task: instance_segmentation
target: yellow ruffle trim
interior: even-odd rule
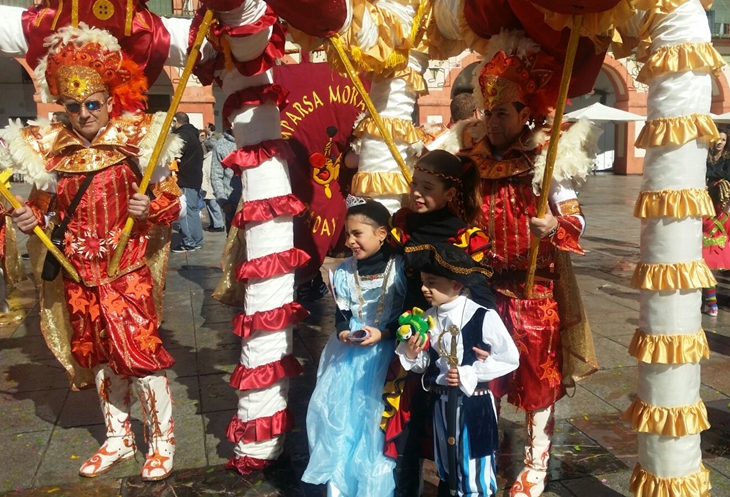
[[[644,149],[663,146],[674,145],[678,146],[695,139],[703,138],[710,142],[719,139],[718,131],[711,117],[705,114],[692,114],[692,115],[670,118],[661,118],[647,122],[636,141],[635,147]]]
[[[639,432],[671,437],[678,437],[698,434],[710,428],[705,405],[701,400],[694,404],[678,407],[659,407],[644,402],[637,396],[627,410],[623,413],[622,418],[630,423],[633,429]]]
[[[359,172],[353,177],[351,190],[354,195],[363,196],[392,195],[405,194],[409,193],[409,186],[406,180],[400,172],[381,172],[369,173]]]
[[[700,329],[696,334],[665,335],[649,335],[637,328],[629,347],[629,354],[642,362],[652,364],[677,364],[696,363],[703,359],[708,359],[710,355],[710,350],[704,330]]]
[[[702,217],[715,215],[715,210],[711,199],[705,189],[698,189],[648,191],[642,191],[639,195],[634,211],[634,217],[643,219],[661,217],[681,218],[693,216]]]
[[[593,38],[597,35],[605,34],[615,27],[622,25],[634,16],[636,12],[634,5],[637,0],[620,0],[614,7],[606,11],[583,14],[583,19],[581,29],[581,35]],[[573,24],[573,15],[557,13],[537,7],[545,13],[545,22],[555,30],[560,31],[565,28],[571,28]]]
[[[704,260],[670,264],[652,263],[639,263],[634,272],[631,283],[634,288],[656,291],[663,290],[695,289],[706,288],[716,285],[716,281]]]
[[[412,122],[402,119],[397,118],[381,117],[384,124],[390,133],[391,137],[395,140],[399,140],[406,143],[411,144],[419,142],[419,138],[416,130]],[[380,131],[371,117],[365,117],[356,127],[353,133],[356,137],[361,138],[366,133],[374,137],[383,138]]]
[[[720,72],[725,63],[721,56],[709,42],[699,43],[686,42],[681,44],[664,47],[655,51],[650,57],[637,76],[636,80],[646,84],[650,79],[658,77],[668,73],[678,73],[707,68],[716,75]]]
[[[639,463],[637,463],[630,480],[630,490],[635,497],[683,497],[687,496],[698,497],[709,497],[711,488],[710,479],[710,472],[700,461],[700,471],[689,476],[673,478],[661,478],[643,469]]]

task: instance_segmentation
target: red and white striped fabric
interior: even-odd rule
[[[219,13],[220,24],[215,26],[209,40],[219,54],[203,63],[208,72],[227,94],[223,119],[232,126],[238,149],[225,160],[225,165],[241,175],[243,206],[235,218],[235,225],[245,231],[246,257],[236,268],[236,279],[246,282],[246,294],[242,313],[233,320],[234,333],[241,337],[240,361],[230,380],[239,397],[237,412],[228,427],[227,437],[236,444],[228,467],[243,473],[263,469],[282,454],[285,432],[294,427],[293,415],[287,407],[289,379],[301,373],[302,367],[292,353],[292,325],[308,314],[294,300],[294,270],[308,261],[309,256],[293,246],[293,216],[304,210],[304,205],[292,196],[279,118],[279,106],[285,105],[287,91],[273,82],[271,66],[284,52],[284,32],[275,15],[263,0],[246,0],[227,5],[228,11]]]

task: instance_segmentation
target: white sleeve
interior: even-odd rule
[[[424,373],[430,364],[430,358],[427,350],[421,351],[415,359],[408,358],[406,354],[406,344],[400,341],[396,349],[396,353],[398,356],[401,364],[406,371],[412,371],[416,373]]]
[[[575,191],[571,180],[565,180],[561,181],[553,180],[550,186],[550,194],[548,199],[551,206],[567,200],[577,200],[577,195]],[[585,220],[583,216],[576,214],[574,216],[580,220],[582,228],[581,235],[585,228]]]
[[[27,9],[20,7],[16,7],[0,5],[0,19],[2,19],[2,28],[0,28],[0,54],[9,57],[23,57],[27,54],[28,48],[22,25],[22,14]]]
[[[482,361],[477,360],[473,365],[474,370],[479,381],[481,382],[490,381],[505,375],[517,369],[519,362],[519,353],[512,339],[497,312],[492,310],[487,310],[482,326],[482,340],[491,347],[491,351],[486,360]]]

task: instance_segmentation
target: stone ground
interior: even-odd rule
[[[94,391],[70,392],[63,370],[47,349],[39,329],[38,304],[34,285],[29,279],[11,293],[11,305],[28,313],[21,323],[0,328],[0,494],[43,496],[171,496],[234,495],[257,496],[324,496],[320,487],[303,487],[298,481],[307,461],[305,420],[308,398],[314,386],[318,357],[333,327],[330,298],[311,304],[312,316],[295,331],[295,354],[304,365],[305,373],[292,381],[290,402],[297,416],[297,428],[287,436],[285,461],[276,468],[244,478],[222,469],[233,448],[225,437],[225,427],[234,413],[236,398],[227,381],[238,359],[239,344],[229,325],[236,311],[216,303],[210,296],[221,273],[217,263],[224,243],[224,234],[206,232],[205,249],[188,254],[171,254],[161,336],[178,363],[169,371],[174,399],[177,442],[176,471],[166,482],[143,484],[138,477],[143,459],[142,454],[93,481],[76,476],[80,463],[97,449],[104,437],[104,427]],[[592,176],[579,195],[590,227],[583,238],[586,256],[573,258],[593,332],[602,370],[578,384],[573,396],[557,403],[557,433],[553,445],[547,496],[606,497],[628,495],[628,482],[636,460],[636,436],[620,417],[634,396],[638,365],[626,351],[638,322],[638,291],[628,285],[639,254],[639,221],[631,216],[641,177]],[[713,427],[702,435],[705,465],[710,469],[714,496],[730,496],[730,409],[730,275],[719,275],[720,316],[702,318],[713,353],[703,364],[702,393]],[[500,459],[500,483],[504,488],[519,469],[521,456],[520,415],[505,404],[501,422],[504,435]],[[426,465],[425,495],[435,496],[433,465]],[[132,427],[142,441],[142,427],[136,420]],[[133,416],[139,421],[139,405],[133,406]]]

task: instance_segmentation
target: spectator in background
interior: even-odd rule
[[[225,130],[221,139],[217,141],[213,149],[213,154],[211,162],[211,183],[214,194],[225,216],[226,231],[230,230],[231,222],[235,214],[238,203],[240,199],[242,186],[240,176],[234,175],[233,170],[223,167],[222,162],[227,156],[237,148],[235,142],[233,135],[231,130]]]
[[[477,105],[474,97],[471,92],[459,93],[451,99],[450,108],[451,117],[448,127],[452,126],[456,123],[463,120],[478,117],[476,113]]]
[[[71,129],[71,123],[69,118],[66,112],[58,111],[53,113],[51,121],[53,123],[60,123],[64,124],[67,128]]]
[[[177,134],[185,143],[178,164],[178,185],[182,190],[186,199],[186,214],[180,221],[180,228],[182,239],[180,244],[172,248],[172,252],[179,253],[193,251],[203,246],[203,234],[200,216],[200,206],[199,202],[203,176],[203,150],[200,143],[199,132],[189,121],[188,114],[179,111],[173,118],[173,133]]]
[[[205,230],[211,232],[223,232],[225,229],[225,225],[222,212],[214,194],[210,179],[211,173],[211,164],[213,153],[212,149],[208,145],[209,141],[207,140],[205,131],[200,131],[200,140],[203,147],[204,156],[203,165],[203,177],[201,193],[208,213],[210,225]]]

